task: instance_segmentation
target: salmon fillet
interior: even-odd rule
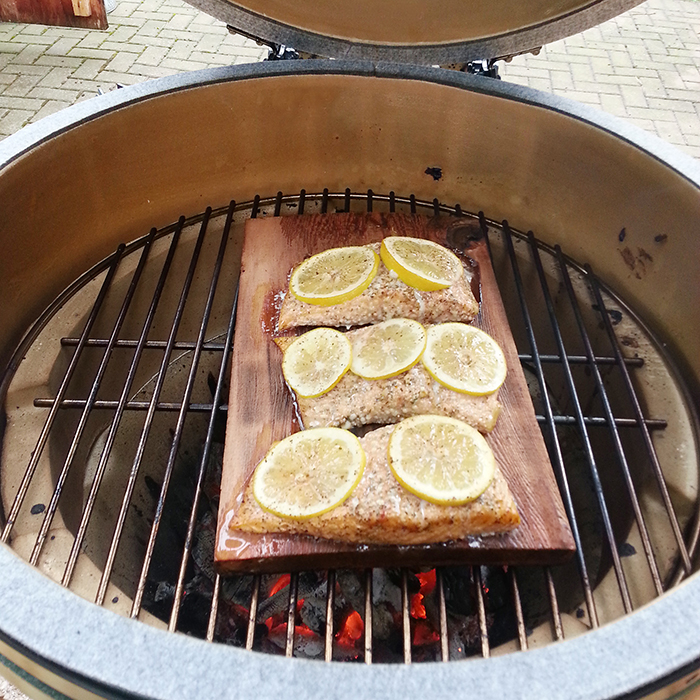
[[[364,474],[358,486],[344,503],[325,514],[303,521],[284,519],[262,510],[252,495],[252,478],[246,487],[240,507],[230,523],[229,529],[255,533],[282,533],[302,535],[353,543],[410,545],[443,542],[475,535],[496,534],[514,529],[520,522],[518,510],[508,486],[498,466],[493,480],[484,493],[473,502],[460,506],[440,506],[423,500],[404,489],[391,474],[387,458],[388,444],[394,426],[385,426],[369,433],[360,439],[367,458]]]
[[[325,427],[351,428],[366,425],[395,423],[410,416],[432,414],[458,418],[485,434],[493,429],[500,413],[501,406],[496,393],[484,396],[473,396],[451,390],[433,379],[420,362],[408,371],[388,379],[366,380],[348,371],[332,390],[316,398],[302,398],[295,395],[299,414],[304,428]],[[372,330],[368,327],[347,332],[347,337],[352,341],[360,338]],[[295,339],[290,336],[274,339],[283,352]]]
[[[421,292],[400,281],[381,261],[377,274],[366,290],[354,299],[330,306],[319,306],[300,301],[288,292],[281,306],[278,323],[279,330],[309,326],[358,326],[374,323],[393,318],[409,318],[425,323],[438,323],[452,321],[471,322],[478,313],[479,304],[471,290],[469,273],[465,268],[465,274],[448,288],[430,292]],[[378,254],[381,243],[367,245]]]

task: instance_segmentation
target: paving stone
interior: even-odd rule
[[[577,91],[580,91],[596,93],[601,95],[606,94],[618,95],[621,94],[622,86],[614,82],[608,83],[600,79],[602,76],[597,76],[596,82],[575,81],[575,87]]]
[[[138,53],[132,53],[123,51],[117,53],[112,60],[110,60],[107,64],[105,69],[117,72],[128,72],[130,68],[139,58],[140,54]]]
[[[675,116],[681,130],[685,134],[691,134],[700,135],[700,122],[697,117],[697,114],[690,114],[682,112],[677,112]]]
[[[203,62],[199,62],[166,58],[162,61],[160,65],[173,71],[174,72],[182,72],[207,68],[207,64]]]
[[[105,41],[109,38],[109,34],[99,31],[94,31],[81,38],[79,42],[75,45],[77,49],[99,49]]]
[[[46,51],[46,46],[33,44],[29,44],[24,46],[21,50],[12,60],[14,63],[23,64],[31,64]]]
[[[114,56],[115,52],[102,49],[96,49],[76,47],[70,50],[69,54],[71,57],[82,58],[87,58],[110,59]]]
[[[3,96],[12,96],[23,97],[27,96],[29,92],[42,78],[39,76],[29,74],[21,75],[14,75],[14,80],[6,87],[2,91]]]
[[[36,75],[43,76],[48,74],[51,69],[51,67],[47,65],[36,64],[28,65],[17,64],[13,62],[9,62],[3,69],[5,73],[19,75],[19,74],[30,75]]]
[[[172,47],[168,52],[166,58],[169,60],[174,60],[187,61],[197,45],[192,41],[178,40],[173,43]]]
[[[77,97],[76,91],[55,88],[35,87],[28,93],[27,97],[45,100],[53,100],[66,102],[68,104],[73,103]]]
[[[654,126],[657,133],[661,138],[668,142],[678,146],[684,146],[688,145],[686,137],[681,130],[677,122],[673,121],[674,122],[655,122]]]
[[[642,88],[638,86],[637,87],[628,85],[621,85],[620,90],[625,104],[631,107],[648,107],[646,97]]]
[[[66,89],[77,91],[80,95],[84,95],[86,92],[96,96],[101,88],[105,93],[114,87],[114,84],[105,82],[100,76],[100,80],[90,80],[69,78],[64,85]]]
[[[76,37],[62,37],[54,41],[51,47],[46,50],[46,55],[65,56],[74,46],[80,42],[80,38]]]
[[[26,124],[36,112],[32,110],[10,109],[0,120],[0,134],[5,136],[13,134]]]
[[[672,114],[678,112],[695,113],[695,108],[694,103],[688,100],[671,99],[653,98],[651,97],[647,99],[650,108],[666,113]]]
[[[38,83],[39,87],[61,88],[72,74],[73,70],[72,68],[60,67],[53,67],[45,77],[41,78]]]
[[[141,55],[139,59],[139,64],[142,64],[156,66],[167,56],[168,50],[163,47],[148,47]]]
[[[124,43],[128,43],[130,40],[138,30],[138,26],[118,25],[114,30],[110,32],[109,40],[112,42]]]
[[[121,73],[105,70],[100,72],[99,79],[102,86],[106,85],[109,87],[104,91],[109,91],[113,88],[116,88],[117,84],[124,85],[131,85],[142,81],[146,78],[141,74],[137,73],[135,66],[132,67],[129,73]]]
[[[607,94],[601,94],[601,108],[605,111],[615,116],[624,117],[627,113],[627,109],[621,95]]]
[[[37,59],[33,67],[38,67],[43,66],[47,68],[47,73],[50,67],[66,67],[76,69],[80,67],[84,63],[84,59],[77,57],[47,55],[43,55]],[[26,71],[26,66],[22,68]]]
[[[132,67],[131,71],[142,80],[146,78],[156,78],[174,74],[174,73],[181,72],[177,69],[167,68],[162,65],[146,65],[139,63],[135,63]],[[119,80],[116,82],[124,82]]]
[[[41,119],[57,112],[71,105],[71,102],[65,102],[52,100],[48,100],[42,107],[42,108],[35,113],[30,120],[31,122],[35,122]]]
[[[39,110],[43,105],[44,100],[28,97],[22,97],[6,96],[0,93],[0,108],[5,108],[22,112],[26,111],[33,113]]]

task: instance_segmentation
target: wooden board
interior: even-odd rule
[[[0,0],[0,22],[26,23],[46,25],[56,25],[70,27],[78,27],[92,29],[108,29],[107,17],[103,0]]]
[[[562,562],[574,552],[574,544],[491,265],[488,250],[475,224],[448,217],[431,218],[394,214],[331,214],[253,219],[246,224],[239,292],[237,325],[232,360],[231,384],[215,559],[219,572],[247,571],[268,572],[321,568],[434,565],[464,563],[501,564]],[[512,533],[430,545],[400,546],[362,546],[280,534],[262,535],[228,531],[228,525],[253,470],[273,443],[297,430],[293,400],[281,373],[282,355],[272,340],[280,297],[287,288],[290,269],[307,256],[332,247],[377,242],[390,233],[390,227],[400,235],[428,238],[457,250],[464,250],[478,264],[482,305],[475,324],[493,336],[504,350],[510,372],[498,396],[504,406],[495,430],[487,437],[516,501],[523,523]]]

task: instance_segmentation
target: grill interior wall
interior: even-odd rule
[[[614,434],[604,425],[576,426],[577,401],[586,416],[604,417],[605,413],[595,375],[567,293],[555,251],[542,248],[541,259],[577,393],[571,393],[558,347],[532,250],[538,249],[525,236],[513,235],[513,255],[509,255],[508,228],[488,225],[495,269],[538,414],[548,412],[538,377],[540,365],[552,411],[560,422],[543,428],[555,466],[559,443],[582,544],[581,557],[562,567],[510,569],[450,568],[438,573],[434,586],[423,597],[433,637],[418,640],[423,618],[411,616],[419,582],[414,573],[359,575],[339,571],[329,586],[324,574],[291,575],[287,586],[269,598],[280,577],[239,577],[224,582],[216,578],[207,559],[211,522],[203,514],[215,504],[215,462],[220,458],[225,411],[214,411],[211,453],[198,512],[196,537],[185,550],[186,567],[180,574],[180,560],[214,394],[238,275],[243,224],[248,215],[282,215],[317,211],[391,209],[432,213],[440,205],[369,195],[304,196],[238,206],[228,232],[225,211],[219,211],[205,224],[205,237],[170,359],[153,425],[131,497],[126,504],[124,530],[103,603],[116,611],[203,637],[277,653],[369,660],[420,660],[506,652],[578,634],[653,599],[657,594],[630,499],[615,452]],[[80,595],[95,600],[140,434],[183,285],[203,225],[200,216],[183,228],[148,339],[161,341],[161,348],[145,348],[128,396],[141,405],[125,412],[69,585]],[[93,408],[66,479],[45,544],[37,552],[36,529],[48,510],[78,423],[80,408],[59,409],[44,452],[9,536],[13,548],[28,560],[34,551],[39,568],[58,581],[65,579],[65,563],[78,528],[113,409]],[[681,526],[688,531],[689,550],[694,548],[695,531],[688,530],[696,515],[697,469],[695,425],[672,371],[639,321],[618,301],[605,294],[605,306],[635,379],[645,416],[662,421],[650,427]],[[8,420],[2,466],[3,508],[8,515],[48,407],[32,408],[35,397],[56,397],[76,343],[61,346],[60,337],[78,338],[107,272],[101,272],[55,314],[30,348],[10,387],[6,401]],[[581,268],[566,265],[593,348],[606,359],[597,363],[613,415],[623,419],[618,431],[663,588],[679,579],[678,547],[644,448],[607,331]],[[190,411],[184,414],[183,432],[150,565],[141,592],[138,584],[178,414],[221,237],[229,239],[206,333],[206,345],[196,369]],[[136,294],[118,334],[120,339],[138,339],[176,228],[172,226],[153,242]],[[89,337],[109,338],[141,255],[138,247],[121,260]],[[113,402],[120,394],[134,349],[116,346],[95,399]],[[65,398],[80,402],[86,398],[105,351],[103,347],[86,347]],[[349,651],[339,648],[346,618],[350,605],[364,621]],[[302,607],[315,595],[325,602],[318,628],[309,639]],[[608,546],[591,470],[591,456],[602,486],[614,542]],[[515,258],[531,322],[532,337],[521,310],[521,297],[513,271]],[[396,630],[386,639],[381,615],[396,605]],[[270,608],[286,619],[282,630],[265,629]],[[582,582],[582,562],[590,579],[589,589]],[[533,356],[531,337],[536,339],[540,362]],[[444,214],[460,213],[459,208],[441,207]],[[227,386],[219,386],[225,404]]]

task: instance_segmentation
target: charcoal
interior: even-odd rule
[[[361,575],[361,572],[353,570],[341,570],[336,573],[336,581],[344,600],[355,610],[359,612],[364,611],[364,598],[365,594],[364,585]],[[342,608],[342,600],[338,602]]]
[[[300,610],[300,617],[303,624],[313,631],[319,634],[324,631],[326,623],[326,598],[325,591],[320,588],[314,594],[305,596],[303,605]]]
[[[289,590],[286,586],[260,603],[258,607],[258,611],[259,619],[265,619],[276,615],[286,611],[289,603]],[[315,572],[303,572],[298,576],[297,599],[306,598],[309,594],[313,594],[320,587],[319,575]]]

